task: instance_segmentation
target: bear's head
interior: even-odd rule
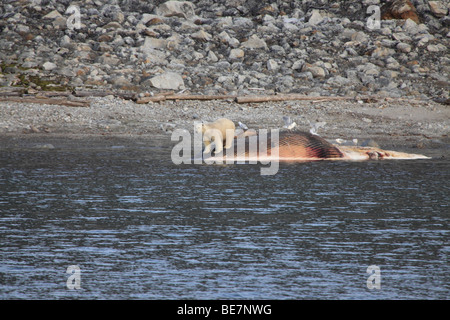
[[[194,128],[195,132],[199,133],[203,133],[203,123],[195,123]]]

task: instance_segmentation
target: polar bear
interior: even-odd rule
[[[235,133],[235,124],[230,120],[226,118],[222,118],[213,122],[207,123],[202,123],[196,124],[195,129],[197,133],[201,133],[203,136],[203,141],[205,145],[204,153],[210,153],[212,147],[210,142],[214,141],[215,147],[215,153],[221,153],[225,142],[225,147],[226,149],[230,148],[234,139]]]

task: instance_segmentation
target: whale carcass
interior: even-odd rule
[[[329,160],[371,160],[394,159],[429,159],[429,157],[419,154],[413,154],[395,151],[385,150],[374,147],[350,146],[344,146],[332,143],[313,133],[294,130],[288,130],[284,131],[279,131],[275,136],[272,131],[263,137],[256,133],[238,136],[234,139],[233,144],[229,149],[225,149],[219,154],[203,154],[203,159],[212,161],[230,159],[237,162],[256,161],[276,161],[285,162],[306,161]]]

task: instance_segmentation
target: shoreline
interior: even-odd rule
[[[79,107],[11,102],[0,102],[0,148],[9,148],[14,145],[23,147],[54,142],[60,144],[69,139],[76,145],[104,143],[108,141],[123,141],[129,144],[136,142],[160,145],[175,144],[169,140],[174,129],[185,129],[192,133],[194,121],[212,121],[221,117],[228,117],[236,123],[243,122],[251,129],[274,129],[283,127],[283,116],[289,116],[297,125],[298,130],[309,131],[312,123],[320,122],[325,124],[319,129],[318,134],[330,141],[337,139],[351,140],[357,138],[360,142],[372,138],[381,148],[390,150],[414,149],[418,153],[427,149],[439,150],[446,158],[449,153],[450,138],[447,131],[450,126],[450,107],[431,101],[394,101],[381,98],[373,101],[288,101],[239,104],[231,100],[212,100],[164,101],[155,103],[141,104],[113,97],[90,98],[90,107]]]

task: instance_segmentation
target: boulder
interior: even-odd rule
[[[322,67],[314,65],[308,64],[310,63],[305,63],[302,67],[302,72],[310,72],[313,76],[315,78],[324,78],[326,75],[325,71]]]
[[[418,33],[419,31],[418,26],[412,19],[408,18],[405,22],[403,26],[403,30],[408,34],[410,35],[414,35]]]
[[[156,12],[157,15],[167,17],[174,17],[172,16],[181,17],[187,19],[191,19],[195,17],[195,8],[193,3],[188,1],[168,1],[163,3],[157,7]]]
[[[42,67],[43,67],[43,69],[47,71],[51,71],[57,68],[57,65],[55,63],[51,62],[45,62]]]
[[[172,72],[168,72],[155,76],[150,79],[150,84],[154,87],[159,89],[176,90],[184,88],[184,82],[182,77],[178,73]]]
[[[337,87],[341,87],[349,84],[350,82],[350,80],[344,77],[337,75],[339,76],[335,76],[328,79],[326,83],[332,86]]]
[[[207,60],[213,62],[217,62],[218,60],[217,56],[216,55],[213,51],[209,51],[207,56]]]
[[[43,19],[53,19],[60,18],[64,17],[56,10],[54,10],[50,12],[44,16],[43,15]]]
[[[261,39],[256,35],[252,35],[247,41],[243,42],[242,41],[241,47],[245,48],[254,49],[267,49],[267,45],[265,41],[262,39]]]
[[[235,60],[243,58],[245,54],[243,50],[241,49],[232,49],[231,51],[230,49],[229,59],[231,60]]]
[[[447,15],[448,9],[448,1],[429,1],[428,3],[430,7],[430,9],[434,16],[441,18]]]
[[[427,50],[430,52],[435,52],[446,51],[447,49],[447,47],[441,44],[431,44],[427,46]]]
[[[199,30],[199,31],[192,34],[191,37],[192,38],[199,41],[210,41],[212,38],[211,34],[208,33],[203,30]]]
[[[279,65],[278,65],[277,61],[276,61],[273,59],[269,59],[267,62],[267,69],[270,71],[274,72],[278,70],[279,69]]]
[[[146,37],[143,46],[143,50],[156,49],[163,49],[167,47],[167,40],[150,37]]]
[[[386,3],[381,7],[381,19],[385,20],[398,19],[410,19],[417,23],[420,23],[420,20],[417,14],[416,8],[414,6],[409,0],[394,0]]]
[[[323,21],[324,18],[322,16],[318,10],[313,10],[312,14],[308,21],[308,24],[312,26],[314,26],[318,24]]]
[[[411,52],[412,46],[407,43],[399,42],[396,47],[399,51],[406,53],[407,53]]]

